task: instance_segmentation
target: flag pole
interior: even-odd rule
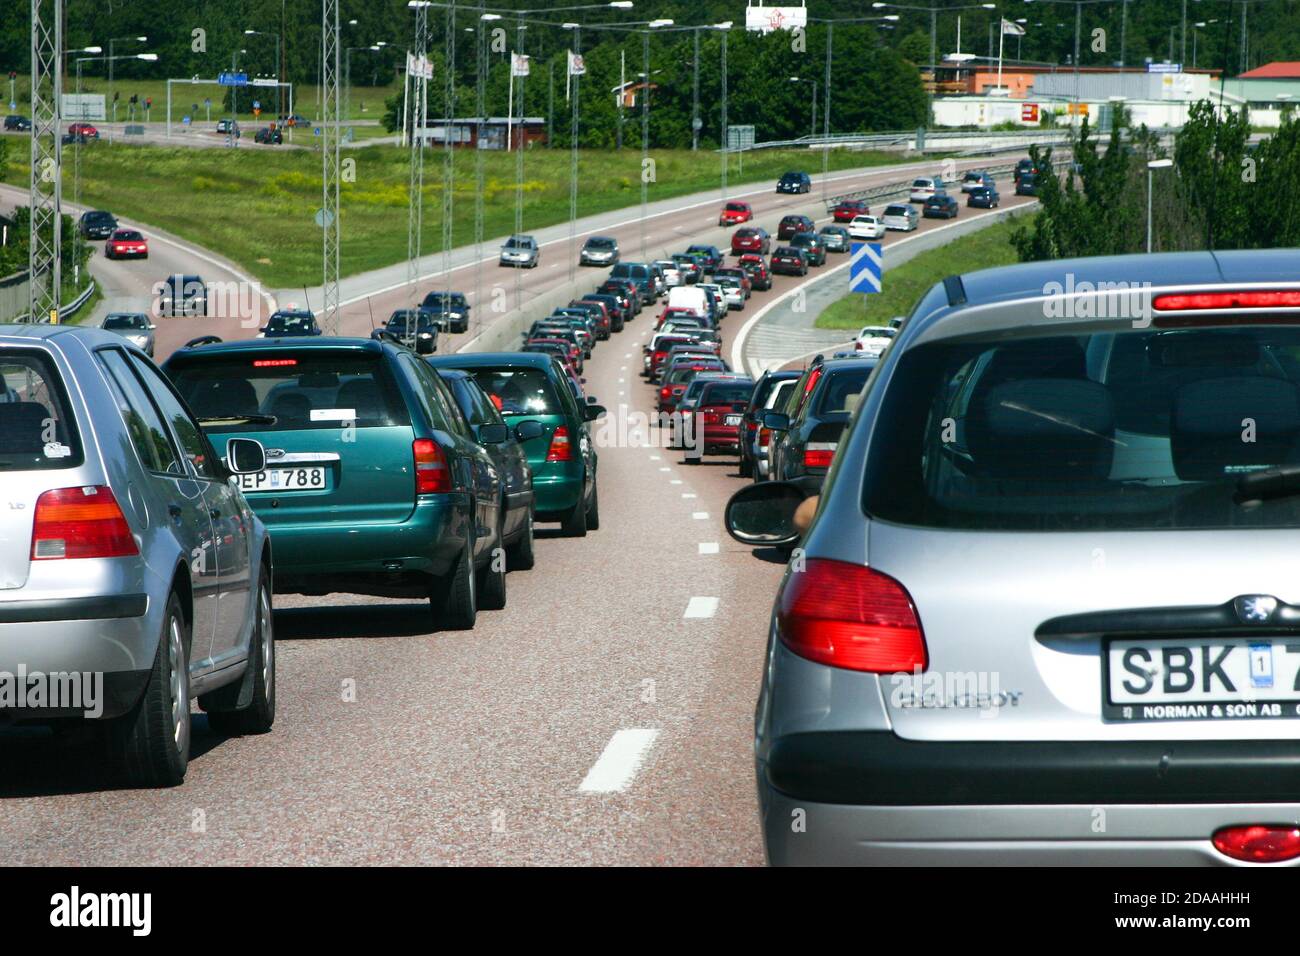
[[[999,40],[998,57],[997,88],[1000,92],[1002,81],[1002,72],[1003,52],[1005,37],[1005,20],[1000,17],[999,30]]]
[[[514,55],[512,52],[511,57],[511,70],[508,80],[509,84],[508,101],[507,132],[507,151],[513,151],[513,115],[514,69]]]

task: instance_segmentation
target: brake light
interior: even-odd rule
[[[254,360],[252,364],[254,368],[283,367],[296,366],[299,361],[295,359],[288,358],[286,359],[266,359]]]
[[[415,465],[416,491],[417,495],[452,492],[452,480],[445,453],[438,443],[430,439],[416,439],[413,443],[413,454]]]
[[[1213,310],[1240,308],[1265,308],[1300,307],[1300,290],[1262,290],[1250,291],[1163,295],[1156,296],[1153,302],[1154,309],[1164,311],[1180,311]]]
[[[573,448],[569,436],[567,426],[561,425],[555,429],[546,457],[546,462],[564,462],[573,460]]]
[[[710,410],[705,410],[703,414],[703,419],[705,424],[716,424],[720,421],[720,417],[718,413]]]
[[[823,368],[819,366],[810,375],[805,387],[804,394],[806,396],[812,391],[820,377]]]
[[[669,398],[672,393],[672,389],[669,387],[664,387],[660,389],[660,394],[661,398],[665,399]]]
[[[771,430],[765,427],[764,427],[759,430],[758,437],[758,445],[765,448],[769,446],[771,437]]]
[[[791,651],[810,660],[840,668],[877,673],[890,673],[928,667],[928,657],[921,625],[910,596],[897,580],[864,566],[827,559],[807,559],[804,570],[789,573],[781,587],[777,615],[781,639]]]
[[[864,347],[863,346],[863,342],[859,341],[855,343],[855,351],[862,351]]]
[[[131,556],[139,553],[134,537],[111,490],[104,486],[84,486],[46,491],[37,500],[34,515],[30,558],[34,560],[97,558]]]
[[[804,466],[811,468],[829,468],[836,448],[836,443],[814,442],[809,442],[805,448],[804,457]]]
[[[1300,856],[1300,828],[1292,825],[1243,825],[1222,828],[1213,834],[1213,844],[1218,850],[1231,858],[1248,862],[1265,863],[1281,862]]]

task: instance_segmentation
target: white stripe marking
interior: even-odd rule
[[[684,614],[684,619],[705,619],[713,617],[719,607],[719,599],[715,597],[693,596],[689,601]]]
[[[701,542],[698,546],[698,553],[703,555],[706,554],[718,554],[720,549],[718,542]]]
[[[681,485],[682,481],[678,479],[673,479],[675,480],[671,480],[670,484],[675,485]]]
[[[579,792],[602,793],[621,793],[631,783],[650,748],[659,734],[658,729],[643,729],[632,728],[617,730],[579,785]]]
[[[692,512],[692,518],[696,520],[706,520],[710,517],[708,512]]]

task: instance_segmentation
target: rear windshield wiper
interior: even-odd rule
[[[1264,501],[1300,495],[1300,465],[1284,465],[1245,474],[1237,481],[1233,499],[1238,505],[1256,505]]]
[[[198,422],[202,425],[220,423],[238,423],[275,424],[278,420],[275,416],[256,414],[246,415],[212,416],[198,418]]]

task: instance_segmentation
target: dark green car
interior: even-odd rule
[[[483,445],[507,440],[507,428],[500,424],[471,429],[444,383],[414,352],[391,343],[365,339],[322,337],[290,340],[248,340],[181,348],[163,366],[218,448],[230,437],[256,438],[266,447],[267,468],[238,480],[251,506],[269,528],[277,552],[275,591],[313,595],[341,592],[397,597],[429,597],[436,617],[448,628],[472,628],[479,608],[494,609],[505,605],[505,561],[497,559],[503,544],[502,482]]]
[[[459,368],[472,374],[512,428],[532,419],[542,424],[542,433],[522,443],[533,474],[534,507],[536,520],[560,522],[565,535],[582,536],[600,526],[597,487],[597,456],[589,425],[606,411],[590,399],[583,406],[568,384],[558,359],[549,354],[508,352],[504,353],[466,353],[424,359],[434,368]]]

